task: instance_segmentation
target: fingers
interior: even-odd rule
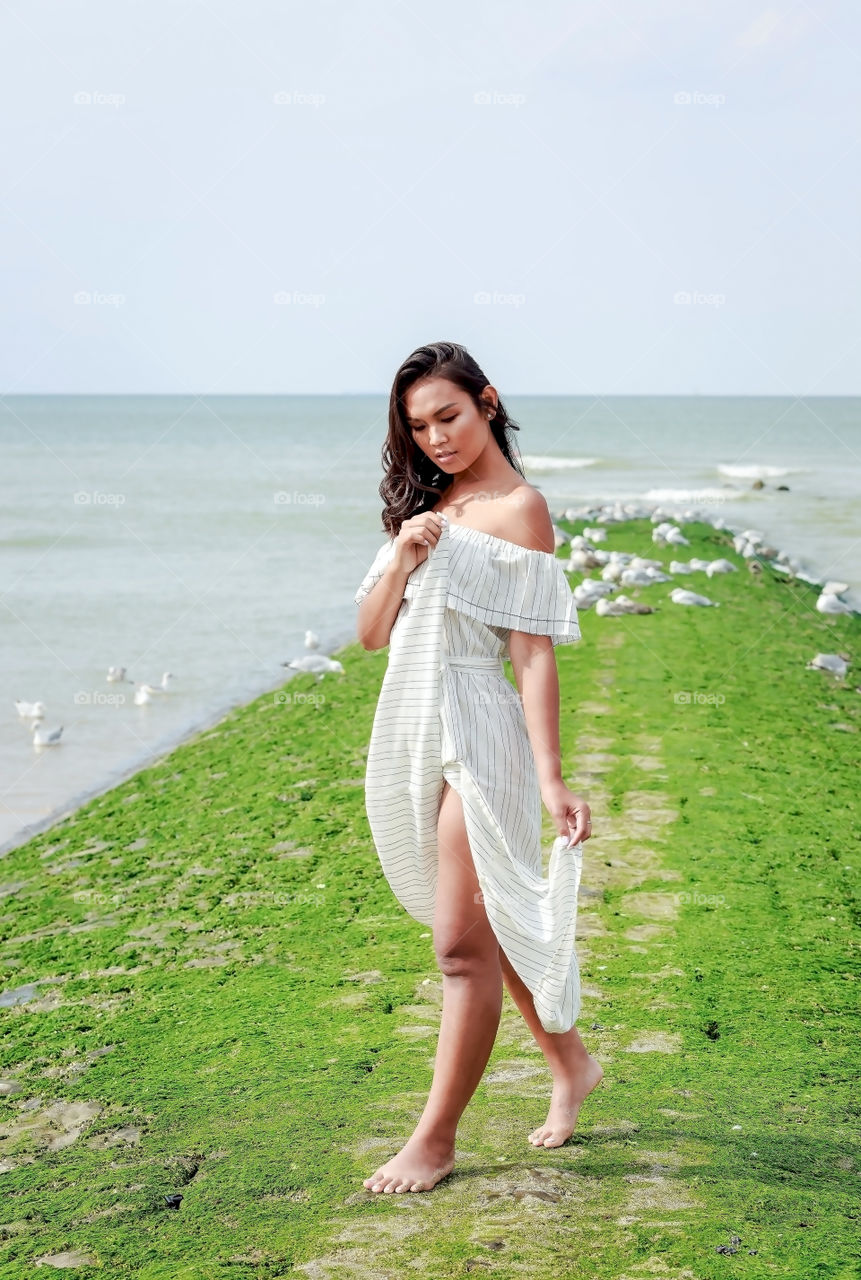
[[[410,530],[411,535],[415,536],[416,541],[426,546],[436,546],[440,536],[442,527],[442,522],[438,514],[433,512],[429,512],[415,518],[420,522],[414,530]]]
[[[568,818],[569,838],[567,847],[572,847],[589,839],[592,833],[591,824],[591,816],[588,808],[581,810],[570,810]]]

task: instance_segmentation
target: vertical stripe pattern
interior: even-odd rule
[[[576,605],[558,559],[549,553],[537,552],[444,518],[439,542],[410,576],[390,637],[389,659],[376,710],[367,759],[365,808],[382,868],[397,899],[417,921],[433,924],[438,850],[436,829],[442,788],[446,780],[461,796],[468,839],[488,918],[501,947],[532,994],[543,1028],[556,1033],[574,1025],[580,1011],[580,981],[574,941],[583,846],[563,850],[561,837],[552,844],[545,873],[541,838],[542,808],[534,756],[518,691],[504,676],[510,630],[552,635],[554,644],[579,640]],[[379,580],[394,551],[394,539],[379,550],[355,597],[357,605]]]

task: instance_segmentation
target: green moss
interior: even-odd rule
[[[383,878],[368,830],[362,786],[367,745],[386,656],[344,649],[344,677],[300,678],[231,715],[5,858],[2,909],[2,990],[39,982],[36,998],[3,1011],[0,1076],[20,1081],[21,1091],[2,1100],[5,1209],[0,1237],[0,1278],[25,1276],[39,1256],[76,1248],[97,1256],[104,1274],[150,1278],[273,1277],[324,1256],[310,1274],[548,1276],[646,1276],[849,1277],[857,1259],[857,1057],[852,1016],[857,1008],[858,695],[853,684],[804,667],[816,651],[858,653],[859,619],[817,615],[814,588],[769,570],[753,578],[724,535],[703,524],[685,526],[692,556],[728,555],[740,573],[687,581],[722,607],[690,610],[668,602],[669,583],[635,593],[660,605],[656,615],[608,619],[582,614],[583,643],[557,649],[562,697],[562,745],[568,783],[591,799],[595,831],[584,858],[581,1034],[605,1066],[605,1080],[584,1106],[577,1136],[559,1150],[535,1152],[524,1137],[544,1115],[549,1077],[509,998],[491,1065],[461,1123],[457,1170],[430,1195],[370,1197],[360,1181],[410,1135],[431,1079],[438,976],[428,931],[402,912]],[[608,545],[653,554],[649,521],[610,527]],[[513,1085],[493,1082],[499,1063],[524,1069]],[[185,1198],[174,1213],[162,1196],[179,1190]],[[71,1104],[93,1104],[76,1126]],[[735,1256],[714,1251],[740,1236]]]

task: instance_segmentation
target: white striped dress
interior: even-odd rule
[[[518,692],[503,673],[510,630],[551,635],[554,645],[580,640],[574,597],[558,558],[449,520],[443,514],[440,540],[408,578],[402,602],[390,635],[388,664],[378,700],[367,758],[366,811],[380,862],[395,896],[414,919],[432,926],[436,892],[438,812],[445,780],[461,797],[468,840],[489,923],[507,957],[532,995],[544,1030],[561,1033],[573,1027],[581,1008],[579,971],[574,944],[583,845],[563,850],[563,837],[554,840],[545,874],[541,839],[542,805],[535,761]],[[381,577],[395,550],[392,538],[380,548],[354,599],[358,605]]]

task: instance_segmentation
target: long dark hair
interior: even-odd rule
[[[420,379],[435,375],[447,379],[469,394],[477,408],[482,408],[481,393],[490,381],[464,346],[450,342],[436,342],[416,349],[404,362],[396,373],[391,391],[388,418],[388,435],[382,451],[383,479],[378,490],[385,504],[382,516],[383,525],[391,537],[396,537],[404,520],[432,507],[452,482],[453,477],[441,472],[414,441],[406,419],[404,398],[409,388]],[[495,415],[490,421],[491,430],[505,458],[525,478],[511,432],[521,429],[509,416],[500,397]]]

